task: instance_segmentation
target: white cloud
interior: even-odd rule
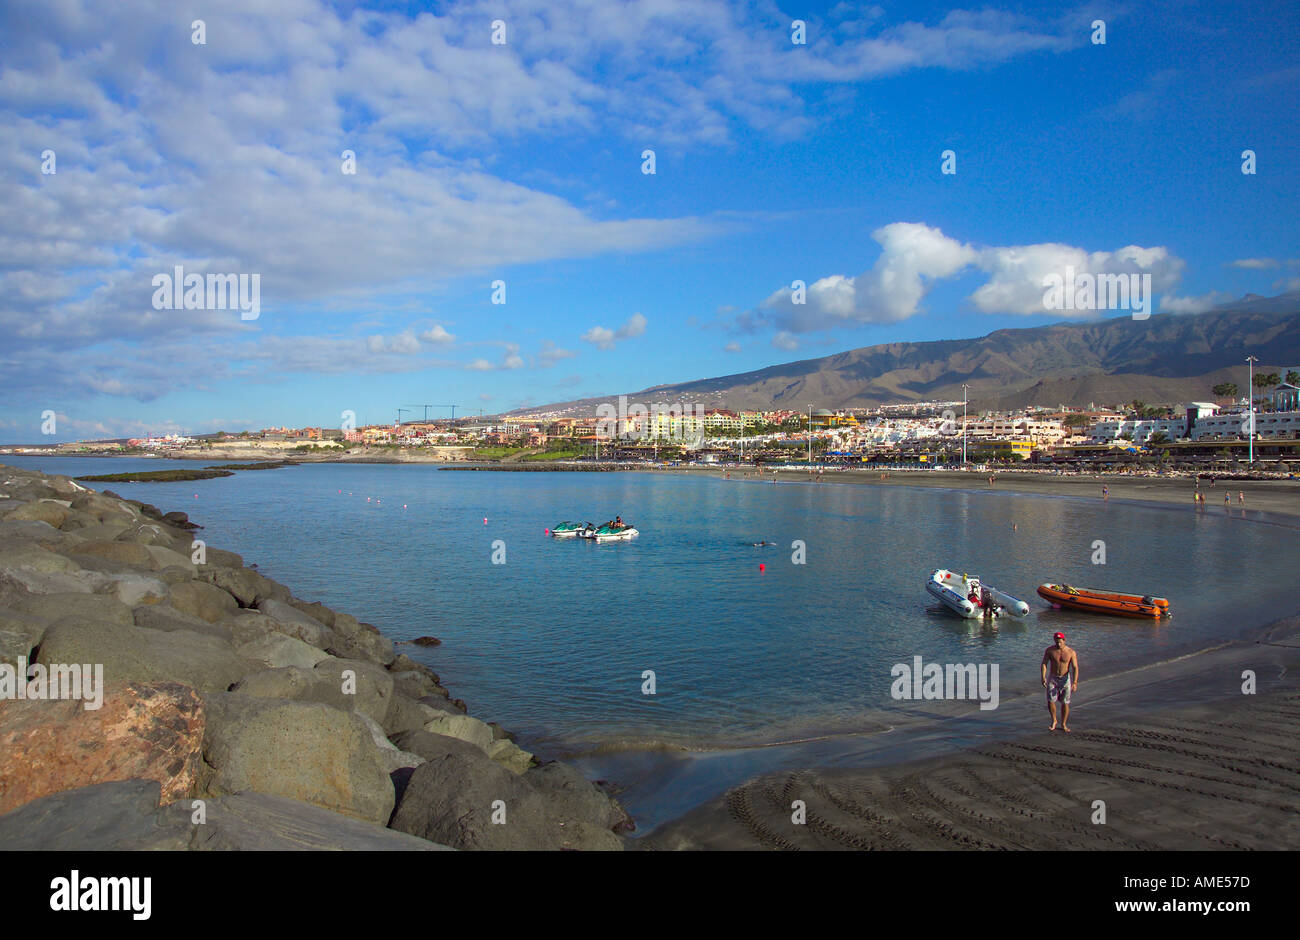
[[[537,354],[539,365],[544,368],[550,367],[561,361],[574,357],[577,353],[557,346],[552,340],[546,340]]]
[[[793,351],[799,348],[798,340],[790,333],[785,331],[780,331],[771,339],[771,345],[776,348],[785,351]]]
[[[874,266],[867,272],[857,277],[838,275],[821,278],[808,286],[804,303],[796,303],[795,291],[788,286],[769,296],[759,307],[777,326],[792,332],[805,332],[842,325],[898,322],[914,315],[932,280],[953,275],[976,260],[977,254],[973,248],[945,236],[940,230],[921,224],[900,222],[884,226],[871,234],[883,249]]]
[[[989,280],[970,296],[977,309],[985,313],[1048,314],[1086,318],[1097,314],[1089,310],[1066,311],[1046,309],[1044,305],[1044,279],[1051,275],[1064,279],[1071,268],[1076,275],[1129,274],[1152,274],[1152,291],[1163,292],[1173,287],[1180,279],[1184,263],[1163,247],[1146,248],[1129,246],[1110,252],[1088,252],[1083,249],[1061,244],[1044,244],[982,249],[976,266],[989,274]]]
[[[1044,278],[1051,273],[1064,277],[1070,267],[1078,274],[1151,273],[1153,291],[1165,291],[1177,284],[1184,264],[1164,247],[1129,246],[1110,252],[1093,252],[1063,244],[1048,243],[1003,247],[978,247],[949,238],[938,229],[923,224],[897,222],[872,232],[882,251],[870,270],[855,277],[831,274],[808,285],[803,303],[796,303],[796,291],[786,286],[767,297],[757,309],[736,319],[739,328],[773,327],[791,334],[871,323],[896,323],[920,313],[922,301],[934,283],[973,270],[984,271],[988,279],[969,296],[976,309],[986,313],[1041,314],[1092,316],[1092,311],[1055,311],[1044,308]]]
[[[724,347],[724,351],[731,353],[738,353],[742,351],[742,347],[740,343],[735,341],[730,341]]]
[[[641,313],[634,313],[625,323],[616,330],[612,330],[602,326],[593,327],[584,333],[581,338],[603,350],[613,349],[618,341],[636,337],[644,334],[648,320]]]
[[[1231,266],[1244,269],[1257,270],[1271,269],[1279,267],[1279,260],[1271,258],[1248,258],[1231,261]]]
[[[435,345],[447,345],[453,343],[456,337],[450,333],[441,325],[434,325],[433,327],[419,334],[419,338],[423,341]]]
[[[368,350],[372,353],[385,353],[399,355],[412,355],[420,352],[420,344],[412,331],[405,331],[387,339],[379,334],[369,336],[366,342]]]
[[[1161,312],[1197,314],[1205,312],[1218,305],[1233,299],[1232,294],[1216,291],[1211,291],[1203,295],[1182,297],[1172,294],[1167,294],[1162,297],[1160,308]]]

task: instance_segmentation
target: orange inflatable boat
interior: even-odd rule
[[[1037,593],[1046,600],[1062,607],[1109,615],[1156,619],[1171,615],[1168,600],[1147,595],[1135,595],[1078,588],[1062,584],[1042,584],[1037,589]]]

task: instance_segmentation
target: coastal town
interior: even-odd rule
[[[673,462],[706,464],[807,462],[925,467],[961,465],[1080,466],[1095,469],[1153,461],[1170,469],[1200,467],[1230,469],[1243,462],[1288,473],[1300,458],[1300,374],[1290,370],[1286,380],[1264,374],[1254,397],[1237,397],[1235,385],[1216,386],[1214,400],[1150,404],[1140,401],[1109,405],[1032,407],[1017,411],[976,411],[960,400],[884,405],[876,408],[743,411],[674,404],[601,406],[600,416],[578,417],[544,413],[412,420],[343,427],[275,427],[251,431],[161,435],[127,439],[6,447],[0,453],[114,454],[204,458],[223,454],[303,459],[411,458],[444,461],[502,461],[535,463],[583,461]]]

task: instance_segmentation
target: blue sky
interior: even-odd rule
[[[0,10],[0,382],[0,441],[39,441],[42,411],[58,414],[58,439],[290,425],[338,425],[345,409],[366,423],[393,419],[398,406],[458,404],[458,413],[490,412],[742,371],[881,342],[962,337],[1062,320],[1041,306],[1042,276],[1072,263],[1087,271],[1152,273],[1159,310],[1192,314],[1245,294],[1300,290],[1299,12],[1293,4],[997,4],[968,8],[923,4],[724,3],[694,0],[367,4],[290,2],[55,4],[16,1]],[[179,264],[187,271],[260,275],[261,315],[245,322],[235,310],[155,310],[152,277]],[[805,305],[786,298],[795,278],[809,285]],[[956,152],[956,175],[940,173],[942,151]],[[790,42],[794,19],[806,21],[806,45]],[[642,150],[655,150],[656,174],[642,173]],[[1244,149],[1256,152],[1257,173],[1241,173]],[[491,304],[494,280],[506,282],[506,304]],[[356,152],[357,173],[342,173],[342,151]],[[1095,19],[1106,21],[1106,44],[1091,42]],[[193,43],[191,21],[203,19],[206,44]],[[492,21],[505,22],[505,44],[492,44]],[[55,151],[56,173],[41,173],[44,151]]]

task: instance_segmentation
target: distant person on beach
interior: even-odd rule
[[[1225,507],[1228,507],[1230,504],[1230,492],[1225,492],[1225,497],[1224,499]]]
[[[1060,701],[1062,705],[1062,713],[1060,723],[1063,731],[1069,732],[1068,719],[1072,691],[1077,690],[1079,667],[1076,651],[1066,645],[1064,634],[1057,631],[1054,638],[1054,646],[1047,648],[1044,654],[1041,665],[1041,679],[1047,695],[1047,705],[1052,721],[1049,731],[1055,731],[1057,726],[1056,702]],[[1074,671],[1073,680],[1070,675],[1071,665]]]
[[[1103,485],[1102,491],[1103,499],[1108,499],[1108,485]]]
[[[1240,491],[1239,490],[1238,497],[1239,504],[1244,504],[1244,492]]]

